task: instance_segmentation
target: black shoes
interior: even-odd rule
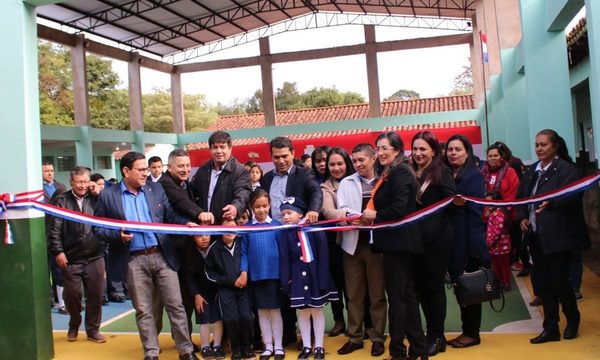
[[[349,354],[359,349],[365,348],[362,342],[360,343],[354,343],[350,341],[347,341],[341,348],[336,351],[340,355],[344,355]]]
[[[335,337],[340,335],[340,334],[344,333],[346,329],[346,325],[344,321],[336,321],[333,327],[329,332],[329,336],[331,337]]]
[[[225,354],[224,350],[222,346],[213,346],[212,351],[213,358],[218,360],[223,359],[225,358]]]
[[[325,351],[323,347],[315,347],[314,354],[314,359],[317,360],[324,360],[325,358]]]
[[[384,346],[383,342],[379,341],[374,341],[371,348],[371,356],[376,357],[378,357],[384,354],[385,350],[385,346]]]
[[[443,336],[439,338],[429,339],[428,342],[428,352],[429,356],[434,356],[438,354],[438,353],[445,352],[446,350],[446,340]]]
[[[118,303],[123,303],[126,301],[125,297],[117,293],[109,293],[108,296],[108,301]]]
[[[311,348],[307,347],[303,347],[297,358],[299,360],[304,360],[309,359],[312,354],[312,352]]]
[[[179,356],[179,360],[199,360],[197,356],[196,356],[194,352],[191,352],[186,354],[180,355]]]
[[[578,333],[579,324],[579,320],[575,321],[573,321],[567,324],[563,334],[563,338],[567,340],[575,339],[577,337]]]
[[[145,360],[159,360],[159,357],[157,356],[146,356],[142,359]]]
[[[530,338],[530,343],[533,344],[543,344],[541,343],[560,341],[560,334],[556,333],[550,333],[545,330],[537,336],[531,339]]]

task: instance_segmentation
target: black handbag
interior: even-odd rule
[[[472,272],[465,272],[457,277],[453,286],[459,306],[465,306],[483,303],[489,301],[493,310],[500,313],[504,308],[505,302],[504,295],[494,274],[492,269],[482,268]],[[498,311],[492,301],[502,298],[502,305]]]

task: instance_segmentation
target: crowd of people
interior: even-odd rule
[[[469,139],[457,133],[442,144],[431,131],[417,132],[407,150],[397,132],[383,132],[373,144],[357,144],[349,154],[344,148],[323,146],[298,158],[290,138],[277,136],[269,144],[274,169],[265,173],[257,163],[240,164],[232,154],[232,140],[228,132],[216,131],[208,138],[211,158],[193,174],[189,154],[180,148],[170,152],[166,173],[160,158],[129,151],[120,161],[121,181],[105,187],[104,177],[78,165],[70,173],[71,190],[54,180],[52,164],[43,164],[45,201],[63,208],[110,219],[198,226],[209,225],[226,226],[230,234],[185,236],[141,231],[114,230],[47,216],[48,249],[59,310],[70,316],[67,341],[76,341],[82,320],[82,299],[85,292],[85,329],[88,340],[99,343],[107,341],[99,331],[103,302],[132,300],[145,360],[158,359],[163,310],[168,313],[172,336],[182,359],[224,359],[224,342],[229,342],[232,359],[260,359],[285,359],[285,346],[298,343],[298,359],[324,359],[325,305],[330,304],[335,322],[328,336],[346,335],[349,339],[336,352],[342,356],[363,348],[365,339],[371,339],[370,355],[377,357],[385,354],[386,322],[389,326],[389,353],[392,359],[424,359],[446,351],[446,347],[463,348],[481,344],[482,304],[460,306],[462,333],[449,341],[444,336],[447,305],[445,285],[464,273],[491,266],[503,291],[511,291],[511,267],[519,269],[518,276],[531,276],[535,297],[531,305],[544,306],[543,332],[529,341],[534,344],[560,340],[559,303],[568,320],[561,338],[572,339],[578,336],[580,317],[576,300],[581,298],[581,253],[589,244],[580,194],[548,200],[521,207],[484,207],[454,195],[466,195],[483,199],[506,200],[528,197],[558,189],[580,177],[568,154],[564,140],[551,129],[539,131],[534,141],[538,161],[527,167],[500,141],[488,147],[486,161],[477,162]],[[396,221],[449,197],[455,197],[451,206],[406,226],[371,231],[359,227]],[[310,224],[331,219],[335,224],[356,226],[346,231],[299,232],[296,228],[275,228],[283,224]],[[192,323],[200,324],[200,347],[191,342]],[[235,226],[259,227],[261,231],[234,233]]]

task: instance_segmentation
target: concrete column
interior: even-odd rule
[[[19,0],[0,1],[0,33],[4,34],[0,41],[3,53],[0,59],[0,77],[2,81],[0,88],[0,106],[2,113],[0,120],[2,166],[6,171],[0,171],[0,193],[17,193],[42,189],[41,166],[41,146],[39,104],[36,18],[34,7]],[[0,218],[0,240],[5,238],[5,221],[9,222],[14,238],[14,245],[0,244],[0,320],[0,357],[4,359],[52,359],[54,355],[49,299],[49,277],[43,212],[31,210],[9,210],[7,220]]]
[[[370,107],[369,116],[372,118],[376,118],[381,117],[381,103],[378,73],[378,66],[376,46],[376,40],[375,27],[372,25],[365,25],[364,28],[366,48],[366,55],[365,53],[366,61],[369,96],[369,109]]]
[[[89,167],[90,169],[94,169],[93,154],[93,144],[90,133],[91,128],[88,125],[79,127],[80,132],[80,136],[79,140],[75,142],[76,156],[76,165]]]
[[[571,99],[569,73],[564,29],[556,31],[547,31],[546,20],[547,9],[545,0],[521,0],[521,17],[523,36],[522,40],[526,82],[526,95],[527,111],[530,133],[533,136],[539,131],[545,128],[550,128],[558,132],[566,141],[570,154],[574,155],[574,141],[575,135]],[[535,159],[534,147],[531,147],[531,158]]]
[[[263,98],[262,98],[265,120],[265,126],[275,126],[276,113],[274,89],[273,87],[272,64],[270,57],[270,45],[268,36],[259,39],[261,73]]]
[[[130,125],[130,131],[143,131],[143,111],[142,104],[141,83],[141,79],[139,59],[139,55],[136,53],[131,53],[131,57],[128,66],[129,99]]]
[[[90,126],[90,121],[87,79],[87,66],[85,44],[85,39],[82,34],[76,37],[76,45],[71,48],[71,58],[74,102],[74,106],[75,126]]]
[[[590,72],[589,83],[592,119],[594,146],[594,154],[600,153],[600,59],[592,54],[598,54],[600,50],[600,5],[597,1],[585,0],[586,11],[586,15],[588,38],[590,66]]]
[[[522,35],[521,28],[519,5],[519,0],[495,0],[495,4],[497,24],[499,39],[499,44],[500,50],[510,48],[515,48],[521,40]],[[504,72],[504,64],[502,64],[503,70]]]
[[[171,73],[171,98],[172,104],[173,126],[173,132],[177,134],[185,133],[185,128],[184,105],[183,96],[181,86],[181,73]]]
[[[481,45],[478,23],[476,18],[474,15],[472,18],[473,40],[470,45],[471,62],[473,81],[473,85],[474,101],[477,107],[484,99],[484,95],[485,91],[484,86],[484,78],[482,58]]]
[[[500,53],[499,38],[495,0],[482,0],[484,21],[485,28],[483,29],[479,28],[487,35],[487,41],[489,64],[489,71],[490,75],[496,75],[501,72]]]

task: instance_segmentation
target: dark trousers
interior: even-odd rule
[[[230,340],[232,352],[245,350],[249,350],[251,342],[253,338],[253,317],[252,310],[250,306],[250,299],[248,289],[243,289],[224,287],[218,287],[219,303],[224,325]]]
[[[339,245],[336,242],[337,232],[328,232],[327,236],[328,240],[330,273],[331,275],[339,295],[339,300],[330,302],[334,321],[339,322],[344,322],[344,299],[347,304],[347,295],[345,291],[345,287],[343,265],[343,251]]]
[[[101,257],[88,263],[69,264],[61,273],[64,288],[63,297],[65,302],[65,306],[70,315],[69,329],[78,329],[82,320],[81,314],[82,308],[82,284],[86,295],[85,328],[88,335],[96,334],[101,323],[102,307],[102,297],[104,282],[104,271],[105,267],[104,258]]]
[[[528,249],[526,245],[523,240],[523,234],[520,228],[520,223],[517,221],[513,221],[511,224],[510,234],[511,244],[511,250],[510,263],[520,260],[523,265],[525,269],[531,269],[530,257]]]
[[[536,276],[538,291],[543,303],[544,316],[543,327],[547,332],[554,334],[559,334],[559,301],[562,306],[562,310],[569,324],[579,324],[580,319],[580,315],[572,286],[569,278],[570,274],[570,265],[572,257],[572,251],[564,251],[548,254],[543,254],[538,242],[536,241],[531,248],[531,252],[534,263],[534,271],[540,276]]]
[[[281,310],[283,325],[283,342],[284,346],[287,344],[292,343],[297,341],[296,324],[297,320],[296,309],[290,306],[290,299],[287,295],[283,294],[281,298]]]
[[[109,250],[106,259],[107,291],[108,294],[115,293],[126,293],[127,262],[129,250],[127,244],[122,244],[114,242],[109,245]]]
[[[389,305],[388,309],[389,325],[389,331],[391,339],[389,347],[390,353],[393,357],[402,357],[405,353],[405,347],[403,343],[404,338],[407,337],[410,344],[410,353],[413,355],[423,355],[428,353],[425,335],[422,328],[419,307],[416,292],[414,288],[411,267],[411,260],[412,254],[404,252],[395,252],[393,253],[384,253],[383,257],[385,276],[386,289]]]
[[[433,241],[425,244],[425,253],[414,256],[413,261],[413,267],[414,281],[419,301],[425,317],[427,326],[427,335],[428,339],[434,339],[444,337],[444,326],[446,315],[446,306],[447,302],[445,288],[445,275],[448,269],[448,263],[450,256],[450,241],[441,240],[439,241]]]
[[[472,338],[479,338],[482,316],[482,304],[474,304],[462,307],[464,306],[459,306],[461,314],[462,332],[465,336]],[[464,271],[471,272],[478,270],[481,266],[485,266],[487,264],[482,264],[480,260],[475,258],[468,258],[465,266]],[[450,275],[454,283],[456,278],[463,273],[463,269],[458,270],[451,270]]]

